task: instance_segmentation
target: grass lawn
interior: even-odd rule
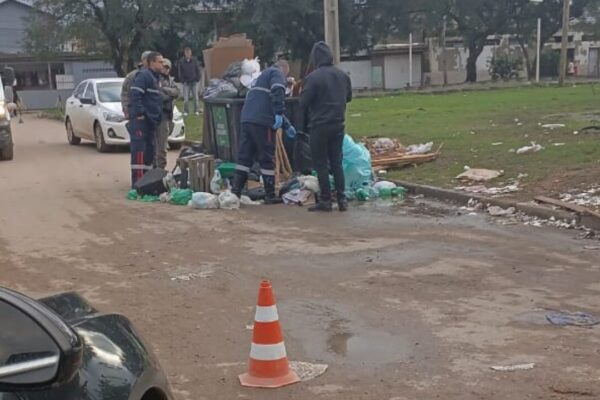
[[[536,87],[441,94],[419,94],[415,93],[376,98],[358,98],[350,104],[347,115],[347,131],[356,138],[364,136],[381,136],[397,138],[406,145],[433,141],[435,149],[443,143],[442,155],[437,161],[412,168],[391,171],[388,177],[420,183],[451,187],[458,183],[452,179],[464,170],[464,166],[505,170],[504,178],[515,178],[521,173],[530,175],[522,183],[528,184],[537,182],[550,174],[573,167],[600,166],[600,134],[572,134],[585,126],[600,125],[600,90],[586,84],[575,87]],[[203,118],[191,115],[186,118],[187,139],[192,140],[201,140]],[[520,155],[508,151],[529,145],[533,140],[546,148],[536,154]],[[539,123],[561,123],[567,126],[553,131],[539,127]],[[184,110],[180,100],[177,104],[179,109]],[[566,143],[562,146],[554,146],[554,143]]]
[[[443,143],[442,155],[436,162],[390,172],[389,177],[421,183],[443,186],[455,186],[454,177],[463,171],[464,166],[505,170],[505,178],[516,178],[520,172],[530,175],[523,183],[533,183],[567,167],[600,166],[600,134],[573,133],[589,125],[600,125],[600,91],[588,85],[574,87],[535,87],[489,91],[443,94],[409,94],[391,97],[357,99],[350,105],[347,116],[347,130],[353,137],[370,136],[381,136],[397,138],[405,145],[434,141],[436,147]],[[508,151],[529,145],[533,140],[546,148],[535,154],[517,155]],[[567,126],[553,131],[541,128],[538,124],[561,123]],[[553,143],[566,143],[559,147]]]

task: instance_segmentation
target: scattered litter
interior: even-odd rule
[[[189,206],[194,209],[219,209],[219,201],[218,196],[210,193],[200,192],[196,192],[198,193],[193,193],[191,201],[189,202]]]
[[[243,205],[250,206],[262,205],[263,203],[259,201],[253,201],[250,197],[243,195],[242,195],[240,199],[240,203]]]
[[[493,196],[503,194],[518,192],[519,190],[518,184],[514,184],[501,187],[494,187],[488,188],[483,185],[467,186],[463,186],[455,187],[455,189],[471,193],[491,195]]]
[[[543,127],[541,128],[553,130],[556,129],[563,128],[567,125],[561,124],[545,124],[540,126]]]
[[[514,153],[517,151],[515,149],[511,149],[510,148],[509,153]]]
[[[502,372],[507,372],[524,371],[533,369],[535,367],[535,363],[528,363],[524,364],[520,364],[508,366],[492,366],[491,369],[495,371]]]
[[[309,190],[303,189],[295,189],[291,191],[286,193],[282,196],[282,200],[283,200],[285,204],[292,205],[299,205],[301,206],[307,203],[311,199],[313,192]]]
[[[396,188],[397,186],[395,183],[387,181],[379,181],[373,185],[373,188],[378,191],[385,190],[390,190]]]
[[[425,144],[411,145],[407,148],[407,154],[412,155],[420,155],[424,154],[431,153],[433,148],[433,142],[429,142]]]
[[[387,170],[379,170],[378,173],[380,175],[385,175],[387,174]]]
[[[579,131],[574,131],[573,133],[574,135],[578,135],[579,133]]]
[[[518,123],[520,120],[517,118],[515,118],[514,121],[516,123]]]
[[[229,210],[240,209],[240,199],[236,195],[229,191],[224,191],[218,196],[219,206],[222,209]]]
[[[541,145],[534,143],[536,142],[531,142],[531,146],[526,146],[519,148],[516,152],[516,154],[524,154],[538,152],[544,149]]]
[[[556,311],[552,311],[546,315],[547,320],[554,325],[563,326],[591,327],[600,324],[600,321],[595,318],[589,314],[580,312],[570,313],[572,312]]]
[[[245,329],[248,330],[253,331],[254,327],[254,324],[248,324],[250,325],[246,325]]]
[[[510,216],[515,214],[517,210],[513,207],[507,208],[509,209],[504,209],[500,207],[496,206],[490,206],[488,209],[488,213],[492,216],[499,217]]]
[[[192,190],[188,189],[173,189],[170,193],[170,202],[171,204],[184,206],[189,204],[192,199],[193,194]]]
[[[362,114],[360,113],[354,113],[356,114],[351,114],[351,117],[362,117]]]
[[[517,122],[517,126],[523,126],[523,123],[519,122],[518,124]]]
[[[529,176],[528,174],[520,173],[519,173],[517,177],[517,179],[523,179],[528,177]]]
[[[553,146],[558,147],[566,145],[566,143],[554,143]]]
[[[587,190],[582,192],[565,193],[560,195],[560,200],[571,203],[581,206],[593,208],[600,208],[600,185],[598,186],[594,185]]]
[[[328,365],[324,364],[313,364],[304,362],[290,361],[290,368],[297,374],[301,381],[307,381],[312,380],[324,374],[328,370]]]
[[[467,170],[463,173],[457,176],[456,179],[476,181],[480,182],[485,181],[491,180],[499,177],[503,175],[504,171],[493,170],[485,169],[477,169],[473,168],[465,167]]]
[[[193,273],[188,273],[190,274],[184,274],[173,277],[171,277],[171,281],[190,281],[198,277],[198,275]]]
[[[496,142],[491,144],[493,145],[491,146],[498,146],[503,145],[503,142]]]
[[[170,193],[162,193],[159,197],[160,202],[163,203],[169,203],[171,201],[171,197]]]
[[[584,250],[596,251],[600,250],[600,246],[583,246]]]
[[[384,156],[391,155],[395,154],[399,152],[406,152],[406,149],[398,140],[384,137],[382,138],[367,138],[363,140],[363,143],[367,148],[373,157],[380,156]]]

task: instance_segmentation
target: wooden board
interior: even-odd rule
[[[538,196],[534,198],[534,200],[541,203],[544,203],[560,207],[569,210],[579,213],[585,213],[588,211],[592,211],[580,206],[572,203],[568,203],[560,200],[551,198],[544,196]]]

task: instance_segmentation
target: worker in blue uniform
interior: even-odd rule
[[[277,204],[282,202],[275,192],[275,158],[276,138],[275,133],[280,129],[285,130],[289,138],[293,138],[296,134],[294,127],[290,125],[284,115],[285,109],[285,95],[287,80],[290,70],[288,62],[280,59],[276,64],[262,72],[248,93],[241,114],[241,132],[239,142],[238,160],[234,177],[232,192],[240,198],[247,181],[250,170],[254,163],[255,159],[258,161],[266,195],[264,204]]]

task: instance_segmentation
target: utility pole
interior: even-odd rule
[[[563,0],[563,16],[562,39],[560,65],[559,85],[563,85],[565,80],[567,66],[568,42],[569,27],[570,11],[570,4],[571,0]]]
[[[445,14],[443,18],[443,23],[441,39],[442,53],[442,62],[443,76],[443,80],[444,86],[447,86],[448,82],[447,66],[446,51],[446,41],[447,21],[447,17]]]
[[[325,41],[331,49],[334,57],[334,64],[339,65],[341,57],[340,52],[339,20],[339,15],[338,0],[324,0],[325,37]]]
[[[537,31],[536,64],[536,83],[540,83],[540,67],[541,59],[540,61],[541,53],[541,18],[537,18]]]
[[[413,77],[413,36],[412,31],[409,35],[409,82],[408,87],[410,88],[412,87]]]

